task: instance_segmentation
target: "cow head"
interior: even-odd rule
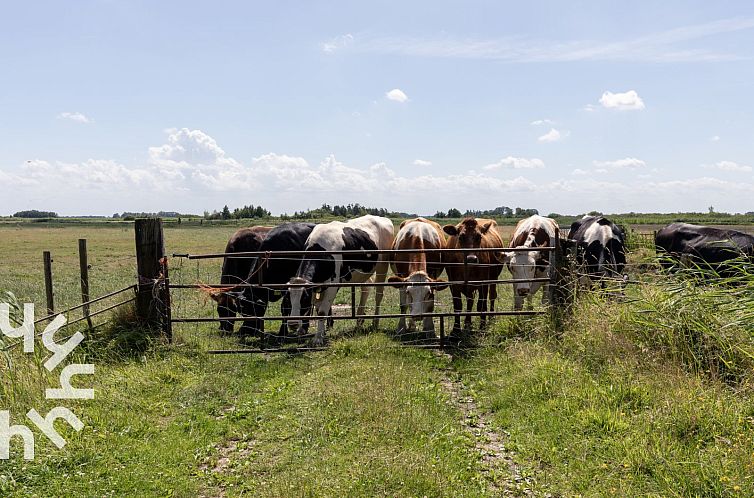
[[[528,280],[545,276],[548,264],[544,251],[532,250],[530,251],[507,251],[503,253],[504,261],[512,275],[514,280]],[[519,296],[528,296],[532,287],[532,282],[527,281],[515,282],[513,285],[515,294]]]
[[[289,286],[288,290],[291,304],[291,316],[304,316],[310,312],[312,303],[313,289],[309,286],[310,282],[303,278],[299,277],[294,277],[288,282]],[[288,320],[288,329],[290,333],[297,334],[303,333],[304,328],[302,320],[296,319]]]
[[[483,224],[479,224],[475,218],[466,218],[457,225],[447,225],[443,227],[443,231],[451,236],[457,237],[460,248],[468,249],[479,248],[481,247],[482,238],[494,224],[491,220]],[[474,264],[479,263],[479,256],[473,252],[467,252],[465,258],[467,263]]]
[[[388,277],[388,282],[393,283],[393,286],[399,289],[403,296],[413,318],[419,318],[423,315],[434,311],[434,300],[435,292],[447,288],[448,284],[443,280],[430,278],[424,271],[416,271],[406,278],[395,276]],[[434,283],[443,283],[440,285],[429,285]]]

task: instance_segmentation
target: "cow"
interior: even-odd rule
[[[523,248],[529,250],[517,251],[506,251],[503,256],[506,264],[514,280],[529,280],[535,278],[551,277],[552,270],[551,261],[551,251],[544,251],[537,248],[557,245],[559,234],[559,227],[553,219],[534,215],[518,222],[509,245],[510,248]],[[523,301],[525,296],[531,308],[533,296],[542,286],[542,282],[519,281],[513,283],[514,297],[514,310],[519,311],[523,308]],[[548,299],[547,292],[550,285],[546,283],[541,302],[545,303]]]
[[[314,223],[285,223],[269,230],[255,251],[269,252],[270,256],[247,258],[225,258],[229,261],[243,261],[245,273],[242,278],[231,283],[238,284],[255,284],[251,287],[235,285],[222,289],[222,293],[211,294],[215,300],[231,303],[242,315],[252,317],[243,322],[239,332],[243,335],[253,335],[262,334],[264,330],[264,321],[257,318],[264,316],[268,303],[284,298],[281,310],[283,315],[290,314],[289,298],[284,289],[271,289],[262,286],[266,284],[285,284],[294,275],[302,256],[291,255],[275,258],[273,253],[281,251],[303,251],[306,240],[314,227]],[[286,330],[281,325],[281,333]]]
[[[273,227],[255,226],[248,228],[241,228],[232,235],[226,244],[225,253],[251,252],[258,251],[264,239]],[[244,283],[249,274],[253,262],[251,258],[242,258],[224,257],[220,281],[221,285],[230,287]],[[236,316],[237,310],[237,303],[233,296],[224,291],[210,294],[217,303],[218,317],[223,318],[232,318]],[[221,319],[219,327],[221,333],[232,333],[234,329],[233,321]]]
[[[319,318],[330,314],[332,304],[339,288],[335,286],[317,287],[317,284],[334,284],[361,283],[370,281],[373,275],[379,284],[385,281],[389,264],[387,254],[372,252],[378,250],[390,250],[393,241],[394,229],[392,221],[383,217],[368,215],[344,222],[336,221],[316,226],[307,240],[304,255],[294,277],[289,282],[289,291],[291,299],[291,316],[301,316],[312,306]],[[320,319],[312,343],[313,347],[324,345],[325,335],[325,321]],[[361,287],[358,314],[363,314],[370,287]],[[300,334],[304,331],[301,320],[289,320],[288,325],[289,331]],[[378,285],[375,294],[375,314],[378,316],[384,289]],[[327,254],[326,251],[363,251],[363,254]],[[376,329],[380,320],[374,317],[373,324]],[[363,325],[363,318],[356,321],[359,327]]]
[[[735,259],[741,258],[750,263],[754,255],[754,236],[730,229],[721,229],[713,227],[701,226],[684,223],[673,223],[659,230],[655,236],[655,242],[657,253],[664,268],[668,269],[677,262],[688,263],[712,270],[724,276],[737,274],[736,269],[727,263]]]
[[[499,253],[494,251],[464,252],[448,252],[444,260],[448,277],[451,282],[493,280],[497,279],[503,268]],[[496,230],[496,221],[487,219],[468,217],[456,225],[445,225],[442,230],[450,236],[447,242],[447,249],[478,249],[503,248],[503,242]],[[453,335],[461,332],[459,313],[463,310],[462,295],[467,297],[467,312],[473,311],[475,292],[479,292],[477,311],[486,312],[488,308],[488,297],[490,302],[489,308],[492,312],[497,294],[496,284],[476,284],[450,283],[455,316],[454,320]],[[471,330],[471,316],[466,315],[463,328]],[[486,317],[482,315],[480,321],[483,327],[486,323]]]
[[[605,288],[605,279],[620,279],[622,284],[627,278],[622,274],[626,264],[625,234],[621,228],[609,220],[601,216],[592,216],[586,215],[582,219],[574,221],[570,227],[568,245],[576,249],[576,263],[586,271],[585,279],[590,281],[597,280],[601,282],[601,286]]]
[[[402,316],[399,321],[397,334],[415,331],[415,321],[434,310],[434,293],[447,287],[447,285],[442,285],[443,280],[438,279],[444,268],[441,252],[395,252],[392,257],[391,268],[394,275],[388,278],[388,282],[394,283],[399,290],[401,314],[405,314],[410,309],[410,319],[406,328],[406,317]],[[401,223],[392,248],[396,250],[405,250],[444,249],[447,243],[442,227],[436,222],[420,217],[414,219],[406,220]],[[430,317],[424,317],[422,327],[428,338],[434,337],[434,320]]]

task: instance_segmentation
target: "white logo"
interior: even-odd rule
[[[64,315],[59,315],[47,325],[42,334],[42,344],[52,355],[44,362],[44,367],[51,372],[60,365],[73,350],[85,337],[78,331],[64,343],[55,342],[54,335],[66,322]],[[78,432],[85,426],[76,415],[67,408],[59,406],[49,411],[47,415],[43,417],[33,408],[26,413],[30,421],[58,448],[65,446],[66,442],[53,426],[56,419],[63,419]],[[23,338],[23,353],[33,353],[35,345],[34,306],[31,302],[24,304],[24,313],[22,325],[14,329],[10,322],[10,306],[5,303],[0,303],[0,331],[9,338]],[[71,384],[72,376],[85,374],[90,375],[94,374],[94,364],[69,364],[60,371],[60,388],[46,388],[45,395],[46,399],[94,399],[94,389],[75,388]],[[33,459],[35,450],[34,435],[27,425],[11,425],[9,410],[0,410],[0,459],[10,459],[10,442],[13,435],[22,437],[24,459],[29,460]]]

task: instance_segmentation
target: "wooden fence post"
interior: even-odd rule
[[[134,221],[138,279],[136,297],[136,309],[137,319],[149,327],[157,329],[161,326],[162,311],[155,288],[162,271],[161,259],[165,256],[162,222],[161,218],[141,218]]]
[[[79,239],[78,243],[79,249],[80,270],[82,303],[83,303],[82,311],[83,317],[85,317],[89,328],[92,328],[92,322],[90,316],[90,308],[88,302],[90,298],[89,285],[87,246],[87,239]]]
[[[52,260],[50,251],[43,251],[44,275],[47,306],[47,314],[51,316],[54,312],[54,295],[53,291],[52,268]]]

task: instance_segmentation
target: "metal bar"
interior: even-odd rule
[[[54,295],[53,291],[52,268],[52,259],[50,251],[43,251],[44,277],[47,307],[48,316],[54,314]]]
[[[441,350],[444,350],[445,337],[444,316],[445,315],[443,315],[439,317],[440,332],[439,341],[439,346]]]
[[[223,318],[213,317],[189,318],[171,318],[172,323],[194,323],[223,321],[225,320],[234,322],[255,319],[267,321],[292,320],[315,320],[326,319],[329,317],[303,316],[274,316],[258,317],[247,316],[243,317],[227,317]],[[459,316],[531,316],[540,315],[546,313],[545,311],[514,311],[493,311],[481,312],[477,311],[459,312],[430,313],[422,315],[422,317]],[[373,314],[356,315],[355,317],[347,316],[332,316],[332,320],[349,320],[355,318],[360,319],[389,318],[412,317],[408,314],[392,313],[394,314],[383,314],[379,315]]]
[[[350,286],[351,304],[351,316],[353,319],[356,315],[355,292],[356,294],[355,287],[353,284]]]
[[[135,297],[129,299],[110,306],[106,308],[102,309],[90,314],[89,317],[93,317],[103,313],[111,310],[115,308],[129,303],[135,301]],[[77,319],[67,323],[63,326],[68,326],[78,322],[84,320],[84,317]]]
[[[209,354],[216,354],[220,355],[225,354],[254,354],[277,353],[287,353],[291,354],[326,351],[330,348],[326,347],[294,347],[292,348],[256,349],[242,349],[220,350],[210,350],[206,352]],[[441,349],[439,344],[400,344],[392,347],[397,348],[409,347],[420,349]]]
[[[172,343],[172,324],[171,319],[172,315],[170,295],[170,289],[168,267],[168,258],[164,257],[161,261],[164,286],[163,290],[164,294],[163,300],[164,304],[164,316],[162,325],[163,331],[167,337],[168,343]]]
[[[358,287],[368,287],[407,286],[414,285],[410,282],[372,282],[350,283],[340,283],[333,282],[329,283],[313,283],[291,284],[185,284],[179,284],[171,285],[171,289],[219,288],[233,287],[238,289],[245,288],[253,288],[286,289],[292,287],[296,288],[336,287],[345,287],[349,286]],[[509,279],[487,280],[460,281],[438,282],[428,282],[421,284],[428,286],[465,285],[474,285],[505,284],[527,282],[548,282],[550,278],[544,277],[539,277],[530,279]]]
[[[87,239],[78,239],[81,284],[82,306],[82,315],[87,321],[88,327],[92,329],[92,322],[89,316],[90,307],[88,303],[90,299],[89,292],[89,283],[87,247]]]
[[[326,254],[338,254],[342,255],[353,254],[357,255],[372,254],[413,253],[456,253],[479,252],[528,251],[535,250],[550,251],[556,248],[552,246],[547,246],[543,247],[518,247],[478,248],[454,248],[420,249],[399,249],[351,250],[315,251],[307,250],[291,251],[276,251],[272,252],[258,251],[253,251],[230,253],[187,254],[173,253],[172,257],[192,259],[234,258],[268,256],[269,257],[287,255],[294,255],[298,256],[315,254],[319,252]]]
[[[206,353],[213,354],[230,354],[243,353],[252,354],[275,353],[301,353],[321,351],[329,349],[325,347],[295,347],[293,348],[282,348],[260,349],[246,349],[224,350],[210,350]]]
[[[135,285],[131,285],[127,287],[107,294],[91,300],[85,303],[71,307],[58,313],[54,313],[39,319],[35,321],[35,325],[41,322],[52,319],[59,315],[59,314],[71,312],[84,306],[84,304],[92,304],[108,298],[135,288]]]

